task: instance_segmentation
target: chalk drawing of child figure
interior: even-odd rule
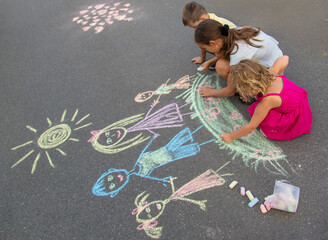
[[[158,168],[169,163],[198,154],[200,151],[200,146],[216,140],[214,139],[208,141],[200,144],[196,142],[195,143],[192,135],[204,126],[201,126],[192,133],[188,127],[182,130],[172,138],[168,144],[154,151],[146,152],[147,148],[151,145],[154,139],[154,135],[148,144],[141,153],[132,170],[128,171],[125,169],[116,169],[112,168],[100,176],[92,189],[92,193],[97,196],[106,196],[115,197],[126,185],[129,181],[130,176],[133,175],[165,183],[169,182],[170,176],[163,178],[159,178],[150,176],[153,171]]]
[[[222,186],[226,181],[221,177],[233,174],[225,174],[220,176],[217,172],[229,163],[229,162],[216,171],[211,169],[207,170],[203,173],[197,177],[187,183],[177,190],[175,188],[173,181],[174,178],[170,178],[170,182],[172,190],[172,195],[168,198],[164,200],[157,200],[149,203],[146,201],[149,195],[147,193],[144,197],[145,192],[141,193],[136,197],[135,202],[136,208],[132,211],[132,215],[136,215],[136,221],[141,224],[137,228],[137,230],[144,230],[147,235],[152,238],[157,239],[162,236],[162,226],[158,227],[158,223],[157,219],[162,215],[166,206],[170,201],[175,200],[181,200],[185,201],[190,202],[199,206],[203,210],[207,209],[205,204],[207,200],[195,200],[187,198],[187,196],[200,191],[210,188],[218,186]]]
[[[144,102],[150,99],[154,95],[159,95],[153,104],[155,104],[159,103],[159,98],[160,100],[161,95],[165,94],[169,94],[173,89],[188,89],[191,85],[190,81],[190,77],[189,75],[185,75],[174,83],[168,85],[169,79],[163,84],[154,91],[148,91],[141,93],[137,94],[136,98],[135,96],[135,101],[138,102]]]
[[[192,112],[182,114],[180,110],[191,103],[189,102],[179,107],[176,103],[169,104],[152,113],[151,112],[154,107],[153,105],[144,118],[142,114],[135,115],[114,123],[100,130],[91,131],[92,137],[88,140],[92,145],[95,150],[107,154],[114,154],[122,151],[139,144],[149,139],[151,137],[138,132],[145,130],[153,134],[155,139],[158,135],[151,130],[166,128],[180,127],[184,125],[183,116],[192,114]],[[130,134],[134,132],[139,134]],[[130,138],[126,138],[128,134]],[[133,126],[128,127],[129,125]]]

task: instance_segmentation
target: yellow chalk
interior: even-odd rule
[[[250,191],[248,190],[247,189],[246,194],[250,201],[251,201],[255,198],[254,197]]]
[[[239,183],[236,181],[234,181],[230,183],[229,188],[232,189]]]

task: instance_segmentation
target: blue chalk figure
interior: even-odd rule
[[[182,130],[175,136],[171,140],[167,145],[155,151],[145,152],[154,140],[154,135],[150,141],[140,154],[138,159],[131,171],[127,171],[126,169],[118,169],[112,168],[100,176],[99,178],[92,188],[92,193],[97,196],[106,196],[115,197],[125,186],[129,181],[130,176],[133,175],[167,183],[172,176],[170,176],[163,178],[158,178],[150,176],[153,171],[157,168],[177,160],[196,155],[200,152],[200,146],[216,140],[215,138],[201,144],[194,142],[192,135],[204,126],[202,125],[193,132],[191,133],[190,129],[186,128]],[[185,143],[190,142],[189,145]]]

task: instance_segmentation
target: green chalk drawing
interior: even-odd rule
[[[66,153],[58,147],[68,141],[78,142],[80,139],[72,138],[71,136],[73,132],[86,127],[93,123],[88,123],[81,126],[76,126],[79,124],[89,116],[89,114],[85,116],[75,123],[75,129],[67,123],[62,123],[65,121],[67,110],[65,109],[61,117],[60,124],[54,125],[51,120],[47,118],[49,129],[45,130],[37,139],[36,141],[31,140],[12,148],[11,150],[16,150],[26,146],[34,148],[31,150],[17,161],[11,168],[13,168],[19,164],[37,150],[35,149],[38,148],[41,150],[37,153],[32,165],[31,175],[36,171],[37,164],[40,159],[42,155],[45,155],[51,167],[56,168],[51,158],[49,151],[52,149],[54,149],[59,152],[62,156],[66,156]],[[38,130],[28,125],[26,127],[31,131],[38,134]],[[72,117],[71,122],[73,122],[78,112],[78,108]]]
[[[219,78],[217,74],[213,74],[209,75],[201,73],[197,73],[196,77],[193,78],[193,86],[175,98],[181,98],[185,100],[185,102],[192,102],[190,109],[194,111],[195,113],[191,115],[191,119],[198,118],[207,129],[217,140],[216,142],[220,149],[225,149],[230,151],[234,159],[237,157],[241,157],[246,166],[252,168],[257,172],[259,165],[261,165],[268,171],[275,174],[288,175],[288,172],[285,170],[283,165],[287,165],[292,171],[294,171],[287,161],[286,157],[281,148],[275,146],[273,142],[262,135],[258,129],[247,136],[245,136],[228,144],[221,140],[220,135],[225,132],[232,132],[244,125],[246,125],[248,122],[231,102],[228,98],[204,98],[198,93],[201,86],[209,86],[217,89],[222,88],[219,83]]]

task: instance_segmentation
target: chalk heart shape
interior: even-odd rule
[[[81,14],[79,15],[83,15],[89,11],[90,10],[83,10],[79,12]]]
[[[94,7],[96,9],[100,9],[106,5],[104,4],[99,4]]]
[[[95,27],[95,33],[97,34],[101,32],[102,30],[103,32],[104,27],[100,26],[96,26],[98,27]]]
[[[217,118],[217,114],[218,116],[221,112],[219,108],[217,107],[212,107],[212,108],[204,110],[202,114],[204,118],[206,118],[210,120],[213,120]]]
[[[229,118],[233,120],[237,120],[243,118],[243,115],[237,111],[235,110],[234,110],[229,117]]]
[[[247,139],[253,135],[255,131],[256,130],[253,131],[247,135],[242,137],[243,139]],[[236,131],[242,127],[242,125],[236,125],[233,127],[234,131]]]

